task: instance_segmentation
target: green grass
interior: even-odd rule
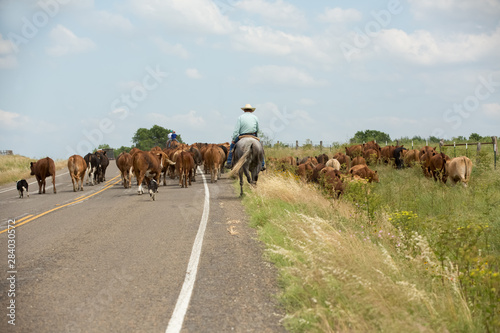
[[[492,332],[500,330],[499,312],[500,294],[500,170],[493,171],[492,154],[483,148],[477,164],[475,152],[469,156],[475,165],[468,188],[440,184],[424,177],[420,167],[398,170],[382,165],[376,167],[380,175],[380,184],[355,184],[349,185],[343,198],[336,200],[326,197],[318,187],[300,182],[294,175],[286,172],[270,172],[261,176],[256,189],[247,188],[244,203],[255,227],[259,230],[260,239],[266,244],[266,255],[279,269],[282,292],[279,297],[287,315],[284,322],[289,330],[295,332],[320,332],[351,331],[374,332],[420,331],[437,332]],[[298,151],[294,154],[295,149],[266,149],[267,157],[318,155],[319,151]],[[331,156],[335,152],[325,152]]]

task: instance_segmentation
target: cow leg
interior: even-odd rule
[[[45,193],[46,182],[46,178],[43,178],[42,183],[42,193],[45,194],[46,192]]]
[[[39,188],[39,194],[42,194],[42,182],[40,177],[36,176],[37,181]]]
[[[136,174],[138,189],[138,194],[141,195],[145,192],[144,191],[142,187],[142,183],[145,175],[143,174],[145,173],[141,172],[137,175]]]
[[[72,173],[71,178],[73,186],[73,191],[75,192],[77,191],[78,181],[74,178],[76,178]],[[75,186],[75,179],[77,183]]]
[[[57,193],[55,185],[55,172],[52,176],[53,189],[53,193],[55,194]]]
[[[187,175],[187,179],[189,186],[193,185],[191,184],[192,170],[191,168],[190,168],[187,173],[188,173]]]

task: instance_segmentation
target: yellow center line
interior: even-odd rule
[[[28,215],[21,218],[16,221],[17,222],[15,223],[20,222],[24,220],[33,216],[32,214],[30,215]]]
[[[121,179],[118,179],[118,180],[96,192],[83,197],[78,198],[71,202],[54,208],[39,214],[35,216],[31,215],[28,216],[23,218],[17,222],[16,223],[14,227],[13,225],[10,229],[19,227],[20,226],[30,222],[50,213],[65,207],[70,206],[79,202],[81,202],[102,192],[112,187],[121,181]],[[118,175],[110,180],[110,182],[117,178],[117,177],[121,177]],[[4,233],[8,230],[6,229],[2,231],[0,231],[0,234]],[[22,220],[25,220],[20,223],[18,222]]]

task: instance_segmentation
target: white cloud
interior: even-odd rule
[[[262,0],[242,0],[236,4],[236,7],[244,10],[250,13],[254,13],[260,15],[266,23],[274,26],[291,27],[304,27],[306,24],[306,19],[304,13],[294,6],[282,0],[277,0],[273,2],[270,2]]]
[[[391,55],[399,58],[401,57],[411,62],[419,64],[428,65],[471,62],[480,60],[485,57],[498,55],[498,51],[500,48],[500,27],[492,34],[459,34],[448,37],[443,37],[437,36],[428,31],[422,30],[418,30],[410,34],[402,30],[394,29],[382,30],[379,36],[373,39],[377,52],[387,55]]]
[[[329,8],[325,9],[324,13],[320,14],[319,17],[319,21],[327,22],[335,24],[349,22],[356,22],[362,20],[362,13],[355,9],[350,8],[348,9],[337,8]]]
[[[65,27],[59,24],[50,32],[50,37],[53,45],[45,49],[48,55],[55,56],[63,56],[71,54],[76,54],[86,52],[91,50],[96,47],[95,43],[89,38],[82,38],[78,37],[71,31]]]
[[[125,33],[133,30],[133,26],[130,20],[120,15],[115,13],[111,13],[107,11],[98,11],[93,13],[89,20],[91,21],[93,26],[95,26],[100,29],[105,30],[118,30]]]
[[[321,42],[314,39],[308,36],[300,35],[295,35],[272,29],[265,27],[240,26],[238,32],[234,34],[232,44],[234,49],[241,51],[267,55],[280,56],[290,56],[293,60],[304,64],[313,65],[317,63],[331,63],[331,56],[325,52],[320,48]]]
[[[492,119],[499,120],[500,120],[500,104],[494,103],[489,103],[491,104],[486,104],[482,105],[482,111],[485,116]]]
[[[324,86],[328,82],[315,79],[307,73],[294,67],[270,65],[266,66],[259,66],[253,67],[250,71],[250,77],[249,81],[254,84],[265,85],[275,85],[293,87],[313,87]]]
[[[161,126],[166,126],[175,130],[181,134],[179,129],[178,131],[176,128],[188,128],[201,129],[205,127],[206,121],[202,116],[198,116],[196,111],[192,110],[188,112],[183,114],[176,114],[172,116],[168,116],[163,114],[153,113],[146,114],[146,118],[150,121],[152,121],[158,124],[164,124]]]
[[[29,121],[29,117],[23,116],[17,113],[1,110],[0,111],[0,127],[11,130],[16,130],[21,128]]]
[[[9,68],[13,68],[17,66],[17,58],[14,53],[15,53],[15,47],[10,40],[6,39],[3,39],[3,37],[1,33],[0,35],[0,69]]]
[[[211,0],[192,0],[188,1],[182,0],[167,0],[163,1],[153,0],[144,0],[142,1],[130,1],[131,11],[149,20],[153,20],[165,25],[177,33],[180,32],[191,32],[209,34],[226,34],[232,30],[232,25],[228,18],[222,15],[216,5]]]
[[[477,0],[473,1],[467,0],[409,0],[410,9],[416,20],[425,22],[427,28],[435,27],[449,31],[481,31],[494,30],[498,24],[498,18],[500,14],[500,2],[496,0]]]
[[[299,100],[299,104],[306,106],[313,106],[317,104],[315,100],[310,99],[306,98],[302,98]]]
[[[160,37],[152,37],[151,39],[163,53],[169,55],[173,55],[183,59],[189,58],[190,54],[189,53],[182,45],[177,43],[178,44],[173,45],[167,42]]]
[[[189,78],[196,79],[201,79],[202,77],[202,76],[197,69],[193,68],[190,68],[186,70],[186,74]]]

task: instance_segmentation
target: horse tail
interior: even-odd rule
[[[243,155],[239,158],[238,162],[234,165],[232,169],[228,174],[229,177],[232,177],[237,174],[241,168],[245,163],[247,159],[247,158],[252,151],[253,142],[247,149]]]

